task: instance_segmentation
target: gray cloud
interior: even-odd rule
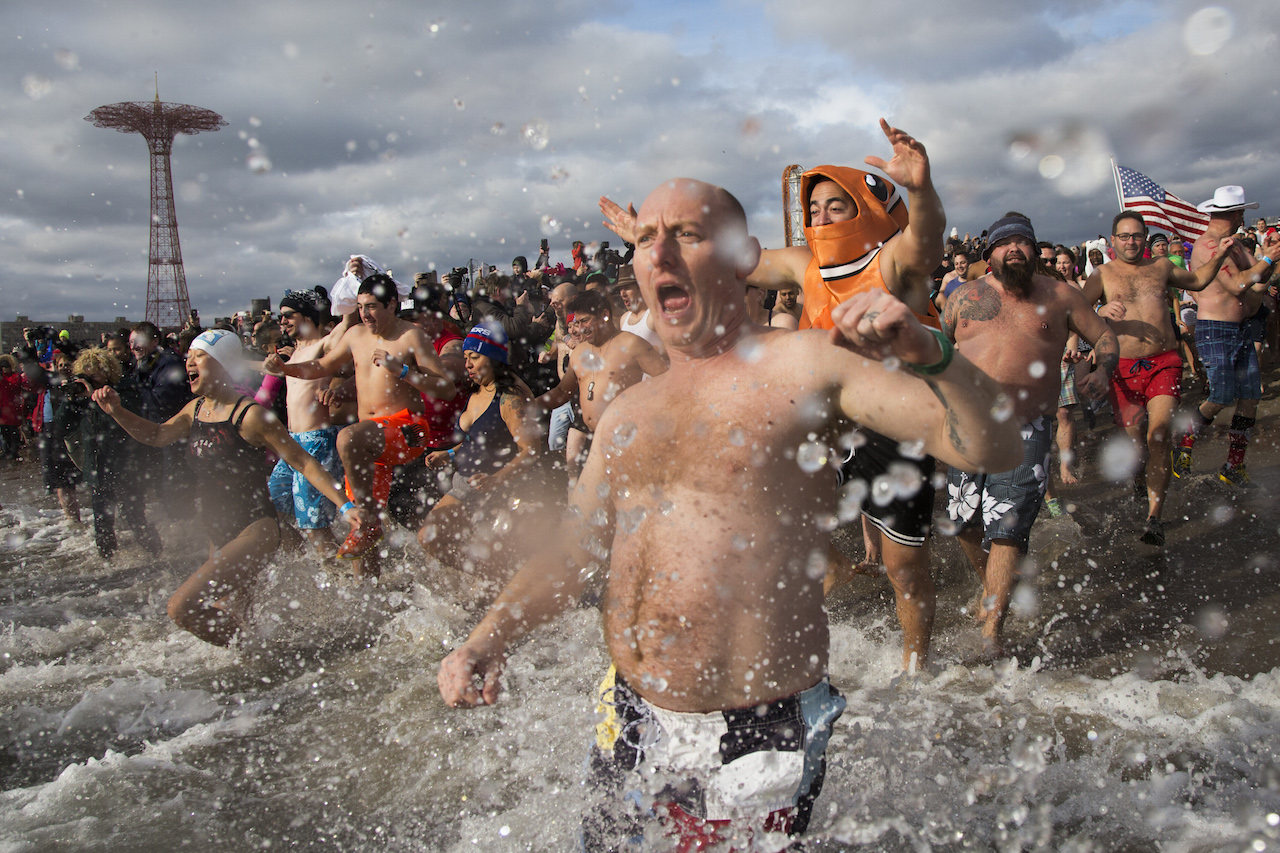
[[[978,231],[1010,206],[1028,211],[1046,236],[1071,241],[1098,233],[1116,210],[1107,157],[1145,172],[1188,199],[1201,200],[1221,183],[1242,183],[1270,215],[1280,211],[1273,135],[1277,72],[1272,6],[1265,0],[1229,3],[1230,45],[1198,54],[1187,47],[1182,30],[1199,4],[926,2],[911,14],[847,3],[730,3],[690,19],[674,7],[645,9],[646,32],[623,24],[626,7],[576,1],[540,6],[495,1],[466,4],[465,20],[446,7],[281,2],[266,4],[133,3],[109,7],[84,0],[48,9],[5,6],[0,15],[10,46],[2,56],[0,160],[9,183],[0,194],[0,239],[8,260],[2,312],[108,318],[140,315],[145,294],[148,208],[147,155],[141,139],[96,128],[82,118],[97,105],[152,98],[156,70],[162,99],[215,109],[230,122],[222,131],[179,138],[172,161],[182,246],[193,302],[206,317],[243,308],[251,297],[332,282],[348,254],[369,253],[402,275],[479,259],[500,264],[550,238],[555,259],[567,259],[571,239],[614,239],[599,223],[598,195],[639,202],[660,179],[680,173],[720,183],[740,196],[763,243],[781,245],[780,174],[786,164],[861,163],[865,154],[889,155],[874,119],[882,113],[926,142],[949,217],[962,230]],[[1061,177],[1041,177],[1041,160],[1062,157]],[[734,29],[763,19],[774,31]]]

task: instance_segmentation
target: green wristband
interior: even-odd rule
[[[929,329],[938,340],[942,353],[941,357],[937,362],[926,365],[921,365],[908,362],[903,362],[919,375],[931,376],[939,374],[945,370],[952,362],[954,355],[954,346],[948,337],[941,330]]]

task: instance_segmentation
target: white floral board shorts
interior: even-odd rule
[[[948,516],[958,526],[956,531],[981,524],[983,531],[982,548],[989,551],[992,540],[1011,540],[1024,554],[1028,547],[1030,532],[1038,514],[1047,483],[1051,437],[1046,419],[1042,416],[1023,426],[1021,432],[1025,454],[1022,463],[1010,471],[994,474],[974,474],[951,468],[948,473]]]

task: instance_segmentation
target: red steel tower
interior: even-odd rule
[[[163,329],[179,327],[186,321],[190,306],[178,235],[170,161],[173,141],[178,133],[193,134],[203,131],[215,131],[228,124],[217,112],[189,105],[160,102],[157,91],[155,102],[124,102],[99,107],[84,118],[98,127],[113,128],[123,133],[139,133],[146,138],[150,153],[151,217],[146,319]]]

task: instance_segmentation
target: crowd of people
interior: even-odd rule
[[[683,178],[659,184],[638,209],[601,198],[605,225],[624,241],[625,254],[573,244],[571,265],[552,265],[546,240],[534,265],[517,256],[508,273],[395,276],[365,255],[353,255],[332,287],[282,293],[278,313],[201,327],[198,315],[168,337],[146,322],[89,347],[30,334],[18,354],[0,357],[0,433],[10,454],[23,445],[23,417],[35,431],[46,487],[78,526],[77,483],[90,489],[96,548],[105,559],[117,552],[116,512],[140,548],[157,555],[164,545],[147,513],[149,493],[170,517],[201,519],[210,555],[169,599],[169,617],[209,643],[230,644],[251,617],[254,579],[281,544],[377,579],[387,527],[409,527],[425,555],[474,579],[474,595],[490,609],[468,639],[440,665],[441,696],[459,708],[497,701],[503,660],[520,637],[580,602],[599,603],[612,666],[599,691],[608,715],[593,750],[591,776],[602,791],[653,783],[649,801],[624,796],[583,824],[588,849],[607,849],[655,815],[683,844],[747,844],[754,833],[803,833],[822,782],[827,740],[845,701],[827,679],[826,595],[856,574],[883,570],[895,592],[906,672],[928,665],[935,606],[929,543],[940,529],[958,537],[982,587],[974,606],[987,658],[998,658],[1013,591],[1038,512],[1064,513],[1051,482],[1078,483],[1074,424],[1108,414],[1138,449],[1133,487],[1145,510],[1133,533],[1150,548],[1165,546],[1162,510],[1170,478],[1192,476],[1196,440],[1224,408],[1233,407],[1228,457],[1216,476],[1232,489],[1251,485],[1244,459],[1261,395],[1261,348],[1277,353],[1273,272],[1280,239],[1263,219],[1246,229],[1244,190],[1225,186],[1203,205],[1209,229],[1194,240],[1150,232],[1140,213],[1121,211],[1107,236],[1074,247],[1038,240],[1030,217],[1010,210],[976,238],[944,237],[945,215],[923,145],[882,122],[892,159],[866,158],[881,174],[823,165],[801,177],[806,244],[765,251],[749,233],[742,207],[728,190]],[[1180,434],[1174,426],[1185,372],[1208,391]],[[830,544],[839,523],[861,524],[865,556],[855,563]],[[945,475],[945,516],[935,517],[935,474]]]

